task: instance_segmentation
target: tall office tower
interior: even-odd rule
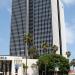
[[[63,32],[65,28],[64,25],[64,20],[63,5],[60,0],[12,0],[12,13],[11,28],[11,32],[10,47],[10,55],[14,55],[25,56],[26,46],[25,46],[23,41],[24,33],[31,33],[33,36],[33,41],[34,39],[33,43],[35,46],[37,50],[37,53],[40,55],[44,53],[42,47],[41,48],[42,43],[46,42],[50,46],[47,50],[47,53],[50,53],[51,51],[51,47],[52,45],[56,45],[58,46],[58,50],[57,53],[60,54],[64,54],[66,50],[66,44],[64,32]]]

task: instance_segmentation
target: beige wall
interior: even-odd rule
[[[30,75],[39,75],[38,72],[37,60],[38,61],[37,59],[27,59],[27,67],[28,66],[27,70],[27,74]],[[26,60],[24,58],[22,62],[22,63],[26,63]],[[33,63],[34,64],[37,65],[32,68]]]
[[[11,75],[15,75],[15,65],[18,64],[20,65],[18,69],[18,75],[24,75],[26,74],[23,72],[23,64],[25,64],[26,63],[26,59],[24,58],[23,60],[22,57],[14,56],[1,56],[0,55],[0,60],[5,60],[9,61],[10,59],[12,61],[11,74]],[[27,70],[27,74],[30,75],[39,75],[38,70],[37,64],[36,66],[38,60],[36,59],[27,59],[27,67],[28,66]],[[35,64],[35,66],[33,68],[32,65]],[[4,58],[2,59],[1,59],[2,57]],[[5,58],[6,58],[7,59],[5,59]],[[23,73],[24,73],[24,74],[23,74]]]

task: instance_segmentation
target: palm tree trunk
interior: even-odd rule
[[[45,75],[46,75],[46,63],[45,65]]]
[[[23,70],[23,75],[25,75],[25,67]]]
[[[27,62],[28,52],[28,47],[26,42],[26,53],[25,51],[26,57],[26,65],[27,67]],[[27,68],[26,69],[26,75],[27,75]]]

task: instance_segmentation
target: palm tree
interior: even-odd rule
[[[55,54],[58,49],[59,48],[55,45],[53,45],[52,48],[52,53],[54,53]]]
[[[28,52],[30,56],[30,58],[34,58],[36,51],[36,50],[35,46],[32,46],[28,51]]]
[[[26,48],[25,52],[26,51],[25,53],[26,57],[26,67],[27,65],[28,52],[28,46],[32,44],[32,35],[28,33],[29,34],[24,34],[24,42],[26,45],[25,49]],[[27,68],[26,70],[26,75],[27,75]]]
[[[42,45],[42,47],[44,51],[44,53],[47,53],[47,50],[49,46],[48,43],[44,42]]]
[[[67,51],[66,54],[68,58],[70,57],[71,53],[70,51]]]
[[[72,67],[73,65],[73,69],[74,71],[75,63],[75,59],[72,59],[71,63],[70,63]]]
[[[25,73],[25,69],[27,69],[29,67],[27,66],[23,63],[23,73],[24,71],[23,75]]]
[[[49,46],[48,43],[44,42],[42,45],[42,47],[44,51],[44,53],[47,53],[47,50]],[[46,67],[47,63],[45,63],[45,75],[46,75],[46,69],[47,65]]]
[[[32,36],[29,32],[28,34],[24,34],[24,43],[28,43],[26,44],[28,45],[32,44],[32,39],[33,41]]]

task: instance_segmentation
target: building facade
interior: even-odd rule
[[[44,42],[48,43],[49,47],[47,50],[47,53],[50,53],[51,51],[51,47],[52,45],[56,45],[58,46],[58,50],[57,53],[60,54],[64,54],[66,51],[66,42],[64,32],[65,29],[64,24],[65,26],[64,22],[64,18],[63,5],[60,0],[12,0],[12,14],[11,27],[11,31],[10,46],[10,55],[21,56],[25,56],[26,48],[26,47],[23,40],[24,34],[25,33],[29,33],[33,35],[33,43],[37,50],[37,53],[40,55],[44,53],[42,48],[41,46]]]
[[[23,68],[23,63],[25,66],[26,60],[26,59],[21,57],[13,56],[0,56],[0,75],[25,75],[26,73],[25,68]],[[27,67],[28,65],[27,71],[27,75],[39,75],[38,68],[37,64],[36,66],[37,62],[37,59],[27,59]]]

